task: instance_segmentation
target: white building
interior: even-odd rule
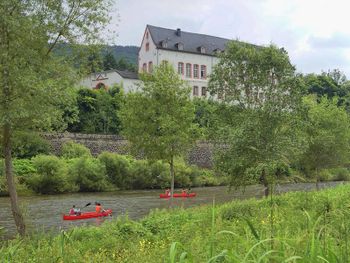
[[[137,88],[137,83],[140,82],[138,78],[138,74],[133,72],[116,70],[110,70],[91,74],[85,78],[80,82],[80,86],[81,86],[93,89],[107,88],[113,86],[114,84],[118,84],[122,85],[125,93],[127,93],[131,91],[135,91]]]
[[[151,73],[154,66],[158,66],[164,62],[171,64],[176,69],[183,79],[187,81],[192,88],[192,96],[198,96],[207,97],[208,77],[212,71],[213,67],[219,61],[215,53],[224,51],[226,44],[231,40],[207,35],[181,31],[179,28],[175,30],[147,25],[143,37],[138,56],[138,63],[139,71],[147,72]]]
[[[154,66],[158,66],[164,62],[171,64],[176,69],[183,79],[187,81],[192,88],[192,96],[207,97],[208,77],[212,71],[213,67],[218,61],[216,53],[224,50],[226,45],[231,40],[207,35],[181,31],[179,28],[175,30],[147,25],[142,40],[138,55],[138,64],[139,72],[152,72]],[[84,87],[94,88],[107,87],[117,83],[121,83],[126,93],[137,89],[138,78],[136,73],[114,70],[92,74],[79,83]]]

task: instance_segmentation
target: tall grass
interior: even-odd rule
[[[120,217],[113,221],[107,222],[100,227],[84,227],[62,232],[56,236],[36,236],[21,240],[17,239],[2,243],[0,262],[134,262],[149,262],[186,263],[205,262],[209,263],[220,262],[244,263],[259,262],[299,262],[307,263],[326,262],[350,262],[349,253],[350,246],[349,237],[350,213],[349,209],[350,185],[346,185],[318,192],[297,192],[273,197],[273,204],[270,199],[237,201],[219,205],[214,203],[210,206],[205,206],[189,209],[182,209],[160,210],[154,211],[140,221],[133,221],[125,217]],[[271,206],[274,210],[271,217]],[[270,226],[273,219],[273,230]]]

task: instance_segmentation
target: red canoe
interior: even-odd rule
[[[63,220],[72,220],[87,219],[91,218],[104,217],[112,214],[112,210],[110,209],[108,209],[103,212],[99,213],[95,212],[86,212],[82,213],[79,215],[63,215]]]
[[[196,195],[196,193],[188,193],[190,194],[182,193],[174,193],[173,197],[176,198],[182,198],[180,197],[186,198],[195,197]],[[162,198],[170,198],[170,195],[164,194],[165,193],[159,195],[161,199]]]

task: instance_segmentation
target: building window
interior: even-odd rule
[[[199,72],[198,74],[199,69],[199,65],[198,64],[194,64],[193,67],[193,77],[195,78],[199,78]]]
[[[184,48],[184,47],[183,43],[178,43],[174,46],[176,46],[178,50],[183,50]]]
[[[146,39],[150,38],[149,37],[149,34],[147,30],[146,35]]]
[[[193,96],[198,96],[198,86],[194,86],[193,89]]]
[[[205,65],[201,65],[201,74],[200,72],[201,79],[206,79],[206,66]]]
[[[147,42],[145,46],[146,53],[148,50],[149,52],[149,43]]]
[[[208,96],[207,95],[207,92],[206,87],[202,87],[201,95],[204,97]]]
[[[191,68],[191,64],[190,63],[186,63],[186,77],[191,78],[192,76]]]
[[[178,74],[183,75],[184,75],[184,63],[180,62],[178,64]]]
[[[153,63],[150,61],[148,64],[148,69],[149,73],[152,73],[153,71]]]
[[[161,41],[160,40],[160,44],[162,48],[167,48],[167,41],[165,40]]]
[[[144,73],[147,72],[147,64],[145,63],[143,63],[142,70]]]

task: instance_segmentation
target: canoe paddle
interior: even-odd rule
[[[84,209],[84,208],[91,205],[90,201],[89,203],[88,203],[83,207],[80,209]]]

